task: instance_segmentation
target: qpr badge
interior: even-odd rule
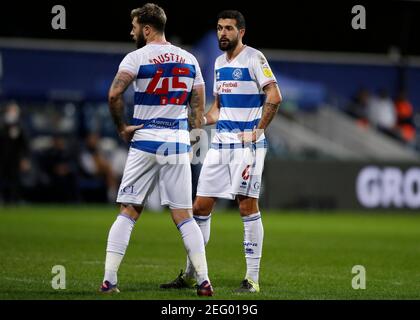
[[[232,76],[234,80],[238,80],[242,78],[242,70],[240,69],[235,69],[232,74]]]

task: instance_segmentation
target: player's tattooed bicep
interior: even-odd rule
[[[111,89],[119,92],[124,92],[127,88],[133,81],[134,80],[134,76],[132,74],[125,72],[118,72],[113,81],[111,87]]]

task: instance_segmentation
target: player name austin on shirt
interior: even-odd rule
[[[155,64],[162,64],[168,62],[185,63],[186,59],[183,57],[173,53],[165,53],[153,58],[149,59],[149,62]]]

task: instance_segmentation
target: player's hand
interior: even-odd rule
[[[238,136],[239,140],[243,143],[253,143],[257,141],[261,135],[262,135],[263,131],[262,129],[255,129],[251,131],[247,131],[239,133]]]
[[[120,130],[119,134],[122,139],[126,142],[129,143],[132,139],[136,130],[141,129],[144,125],[142,124],[140,125],[133,125],[125,126]]]

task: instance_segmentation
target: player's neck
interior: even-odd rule
[[[234,50],[226,52],[228,61],[231,61],[237,57],[242,51],[246,46],[241,42],[242,43],[238,43]]]
[[[146,43],[149,44],[166,44],[169,42],[167,42],[164,34],[155,33],[148,38]]]

